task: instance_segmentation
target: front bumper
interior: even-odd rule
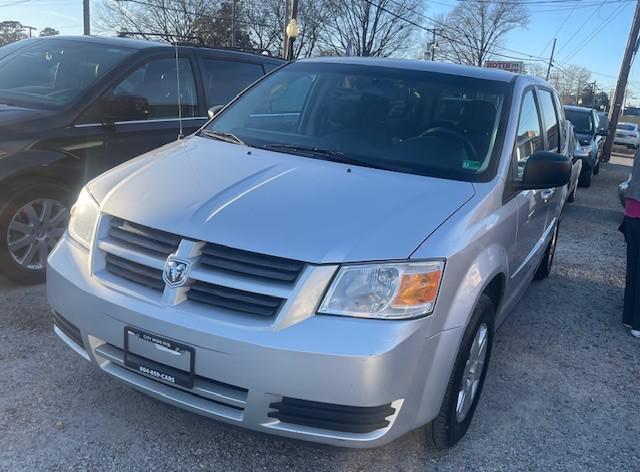
[[[347,447],[375,447],[386,443],[432,420],[438,413],[463,331],[461,327],[436,334],[430,333],[430,318],[406,321],[384,321],[325,316],[312,316],[280,329],[235,325],[209,317],[137,298],[102,283],[90,274],[88,252],[65,236],[50,257],[47,284],[49,302],[53,310],[79,330],[82,346],[57,326],[56,334],[81,355],[109,374],[143,392],[168,403],[218,420],[271,434]],[[151,379],[125,367],[123,362],[124,326],[131,326],[192,346],[195,350],[195,383],[193,389],[181,388]],[[275,411],[283,403],[293,399],[313,406],[315,401],[333,405],[339,410],[343,407],[391,407],[394,411],[385,418],[385,425],[372,431],[354,432],[353,428],[332,429],[326,422],[292,423]]]

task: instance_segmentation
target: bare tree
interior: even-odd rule
[[[23,25],[17,21],[2,21],[0,24],[0,46],[1,46],[20,40],[27,38],[27,34],[25,34]]]
[[[414,43],[412,40],[417,31],[423,2],[419,0],[354,0],[349,2],[341,0],[333,0],[329,2],[325,33],[323,40],[325,49],[329,52],[341,55],[350,48],[354,55],[363,56],[381,56],[400,55],[409,51]]]
[[[220,5],[217,0],[120,0],[114,1],[107,0],[99,4],[96,15],[98,27],[104,30],[139,32],[147,39],[163,39],[167,41],[173,41],[177,38],[190,39],[202,32],[203,24],[203,19],[209,16],[217,16]]]
[[[40,32],[39,36],[41,37],[45,37],[56,36],[60,34],[58,30],[51,27],[44,27]]]
[[[437,54],[440,59],[469,65],[482,66],[503,43],[507,33],[517,28],[525,27],[529,20],[528,11],[525,5],[515,2],[496,2],[481,0],[472,0],[459,3],[451,12],[438,17],[438,23],[445,25],[438,28],[438,43],[439,49]]]

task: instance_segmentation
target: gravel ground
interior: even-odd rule
[[[53,335],[43,287],[21,288],[0,280],[0,470],[354,470],[562,470],[640,470],[640,402],[640,342],[631,337],[621,324],[625,260],[622,236],[616,231],[622,215],[615,188],[629,171],[630,159],[616,157],[595,177],[592,188],[579,190],[577,201],[568,207],[562,226],[554,272],[546,281],[534,283],[499,333],[481,402],[468,434],[455,449],[447,452],[428,451],[421,431],[415,431],[385,447],[373,450],[351,451],[284,440],[235,429],[156,402],[106,376],[80,358]]]

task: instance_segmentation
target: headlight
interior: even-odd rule
[[[576,148],[575,155],[582,156],[588,156],[591,151],[591,146],[589,145],[580,145]]]
[[[83,188],[75,204],[72,208],[69,222],[68,231],[70,236],[88,249],[91,245],[99,215],[99,207],[93,197],[86,188]]]
[[[349,265],[341,267],[318,310],[319,314],[325,314],[384,319],[403,319],[426,315],[433,312],[444,269],[444,261],[428,261],[422,262]]]

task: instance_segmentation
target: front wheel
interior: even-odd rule
[[[65,231],[69,216],[69,193],[64,187],[56,183],[42,181],[38,183],[30,182],[13,192],[6,203],[0,210],[0,269],[9,278],[19,283],[32,284],[44,281],[48,255]]]
[[[552,268],[554,260],[556,250],[558,234],[559,234],[559,225],[560,224],[556,223],[553,233],[552,237],[546,249],[542,260],[534,276],[534,280],[541,280],[546,278],[550,275]]]
[[[579,177],[579,186],[587,188],[591,186],[593,173],[593,168],[592,168],[588,166],[587,167],[583,169]]]
[[[456,359],[439,414],[433,421],[425,426],[428,444],[437,449],[444,449],[452,447],[464,436],[468,429],[477,406],[485,379],[493,342],[495,309],[490,298],[483,294],[479,300],[463,337]]]

